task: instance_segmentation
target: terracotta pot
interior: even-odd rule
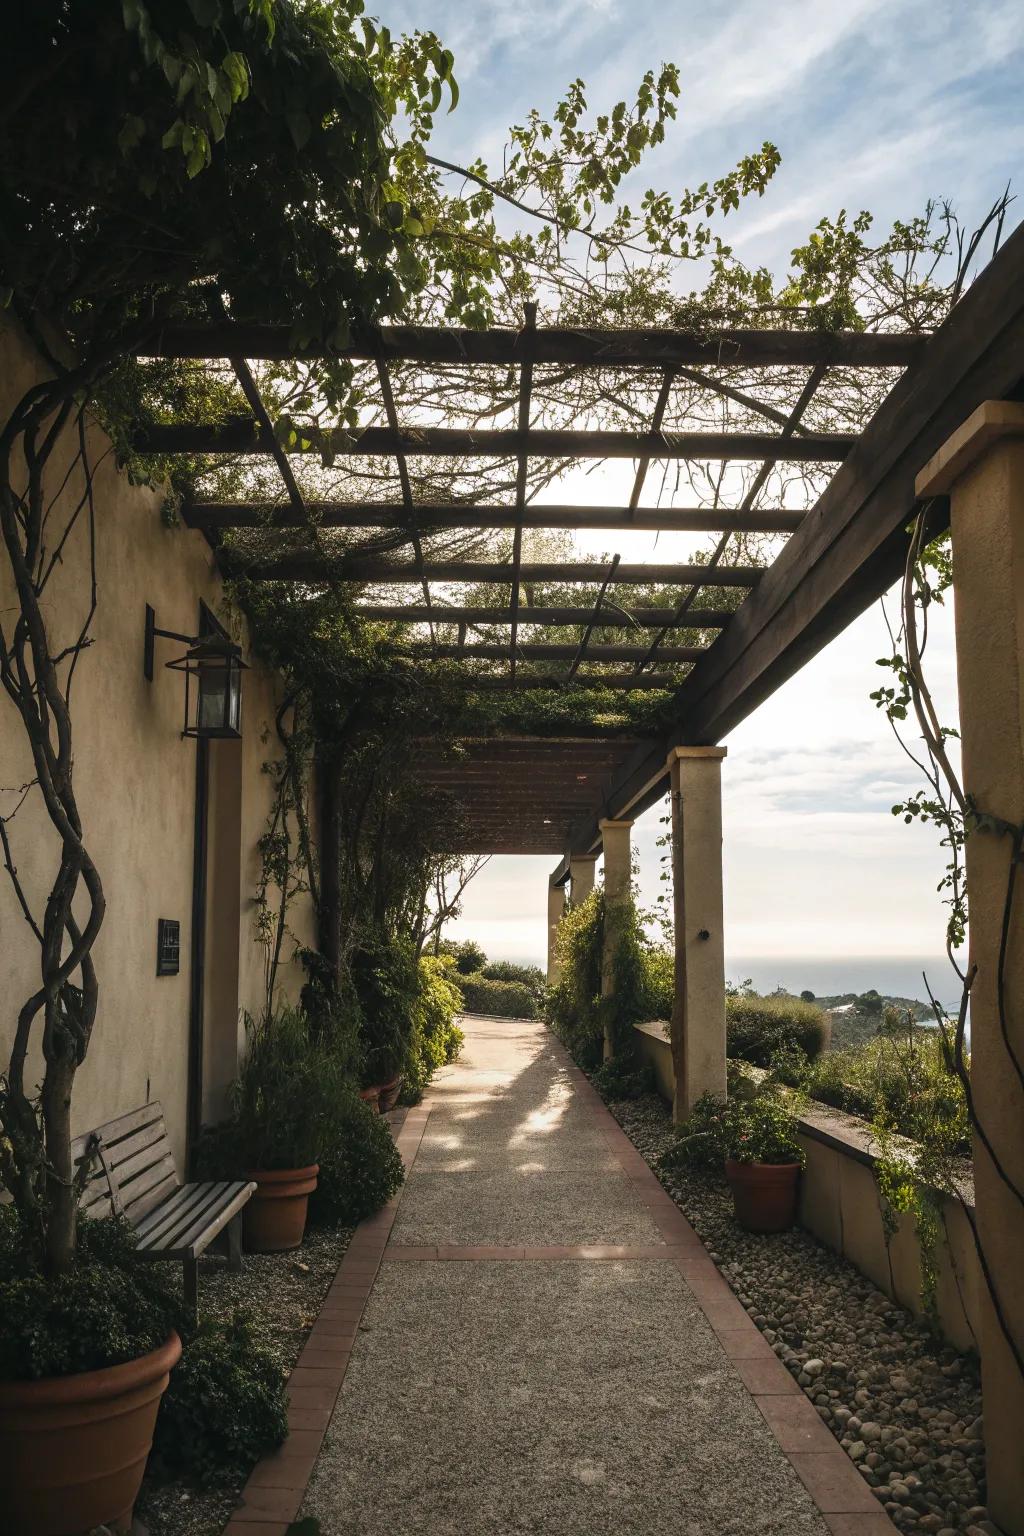
[[[391,1110],[396,1104],[401,1090],[403,1079],[399,1073],[394,1078],[379,1087],[378,1107],[380,1113],[385,1113]]]
[[[736,1218],[745,1229],[756,1232],[777,1232],[787,1230],[795,1224],[797,1208],[797,1186],[800,1163],[777,1164],[741,1163],[727,1158],[725,1169],[732,1193]]]
[[[300,1246],[305,1230],[309,1195],[316,1189],[319,1164],[297,1169],[264,1171],[250,1171],[245,1177],[257,1183],[258,1188],[243,1210],[243,1234],[247,1251],[263,1253],[290,1250]]]
[[[375,1112],[380,1112],[380,1086],[376,1085],[360,1090],[359,1096],[363,1101],[368,1103]]]
[[[3,1508],[3,1529],[25,1536],[74,1536],[99,1524],[128,1526],[149,1455],[159,1403],[182,1352],[179,1336],[173,1331],[164,1345],[139,1359],[94,1371],[36,1381],[0,1382],[0,1498]]]

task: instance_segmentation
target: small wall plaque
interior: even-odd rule
[[[178,975],[180,966],[180,921],[161,917],[158,921],[157,948],[157,976]]]

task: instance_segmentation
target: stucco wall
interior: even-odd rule
[[[75,1131],[81,1131],[151,1099],[161,1098],[180,1165],[185,1137],[196,743],[182,738],[183,680],[163,665],[183,648],[158,639],[154,680],[148,683],[143,674],[144,607],[154,606],[159,627],[195,634],[200,598],[216,613],[224,604],[212,552],[199,532],[164,525],[158,494],[130,483],[117,469],[106,436],[94,425],[87,436],[95,473],[97,612],[91,628],[92,646],[79,657],[73,692],[74,780],[87,843],[104,885],[108,911],[94,951],[100,982],[100,1007],[90,1052],[78,1075],[73,1103]],[[233,1065],[239,1008],[259,1009],[263,994],[263,958],[252,934],[252,894],[259,861],[254,847],[265,825],[272,787],[261,765],[274,751],[275,680],[257,666],[243,677],[242,741],[211,745],[210,887],[215,894],[208,931],[206,1058],[211,1077],[204,1094],[207,1112],[215,1110]],[[16,904],[7,874],[0,869],[0,1048],[5,1063],[19,1005],[38,984],[38,949]],[[86,610],[89,590],[88,524],[83,516],[69,539],[48,593],[45,615],[57,649],[74,641]],[[34,791],[9,827],[18,872],[38,912],[52,881],[60,847]],[[29,753],[14,705],[0,692],[0,813],[9,815],[31,773]],[[0,420],[41,372],[35,352],[13,326],[0,325]],[[157,918],[181,920],[182,962],[178,976],[156,977]],[[83,478],[76,470],[55,502],[51,525],[61,529],[82,492]],[[0,609],[9,628],[14,593],[6,559],[0,554]],[[72,433],[53,462],[49,485],[58,487],[77,444]],[[295,911],[292,925],[303,938],[311,932],[310,913]],[[284,990],[295,992],[296,978],[286,976]]]
[[[911,1217],[901,1217],[896,1234],[887,1246],[868,1128],[863,1123],[824,1109],[812,1108],[801,1118],[799,1136],[808,1160],[800,1184],[799,1223],[848,1259],[878,1287],[917,1315],[921,1315],[920,1248]],[[955,1201],[944,1201],[946,1241],[938,1253],[937,1309],[942,1332],[958,1349],[977,1347],[983,1282],[968,1221]],[[659,1093],[671,1105],[673,1098],[672,1054],[664,1023],[635,1025],[640,1057],[653,1068]]]

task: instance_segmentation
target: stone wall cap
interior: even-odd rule
[[[918,498],[947,495],[953,484],[993,443],[1007,436],[1024,436],[1024,404],[1010,401],[992,400],[982,403],[948,439],[926,464],[916,477],[915,492]]]

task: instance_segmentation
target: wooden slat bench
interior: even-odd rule
[[[111,1215],[122,1215],[137,1233],[139,1259],[182,1261],[186,1305],[195,1313],[198,1303],[198,1258],[223,1232],[232,1269],[241,1265],[241,1213],[257,1186],[245,1181],[180,1184],[163,1117],[161,1104],[156,1101],[126,1114],[76,1139],[72,1146],[75,1162],[90,1155],[94,1160],[79,1204],[87,1215],[98,1218]]]

